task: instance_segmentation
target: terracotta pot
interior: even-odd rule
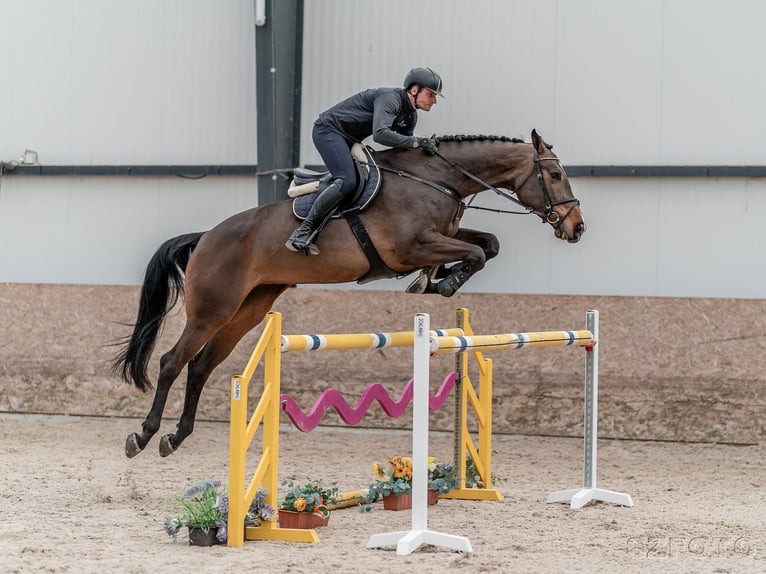
[[[280,509],[278,512],[279,517],[278,519],[280,528],[311,529],[328,525],[330,515],[321,517],[311,512],[298,512]]]
[[[384,509],[398,511],[412,508],[412,494],[401,494],[397,496],[393,492],[383,497]],[[434,489],[428,489],[428,505],[436,504],[438,500],[438,491]]]
[[[220,543],[217,538],[218,528],[216,527],[210,527],[206,533],[200,526],[192,526],[188,526],[189,544],[197,546],[212,546]]]

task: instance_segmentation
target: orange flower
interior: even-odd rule
[[[294,503],[295,508],[298,512],[302,512],[306,507],[307,503],[306,499],[302,498],[297,498]]]

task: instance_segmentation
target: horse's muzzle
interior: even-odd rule
[[[580,239],[582,235],[586,230],[586,223],[581,219],[572,225],[567,225],[568,221],[563,221],[562,223],[554,228],[554,233],[557,238],[567,241],[569,243],[577,243]]]

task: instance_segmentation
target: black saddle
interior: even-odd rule
[[[381,181],[379,168],[372,157],[371,152],[365,148],[366,162],[355,161],[357,173],[357,188],[351,199],[343,203],[333,217],[340,217],[344,212],[349,210],[362,211],[369,205],[379,189]],[[318,194],[333,182],[333,178],[329,171],[320,172],[305,168],[295,168],[293,183],[291,187],[318,182],[319,186],[317,191],[296,196],[293,201],[293,211],[296,217],[302,220],[307,216]]]

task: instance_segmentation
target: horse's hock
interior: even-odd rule
[[[291,288],[277,302],[273,310],[283,312],[286,333],[401,331],[410,328],[413,313],[430,313],[432,327],[452,327],[455,307],[469,307],[474,328],[486,332],[540,331],[581,325],[585,309],[600,309],[599,437],[750,443],[761,441],[766,433],[761,422],[766,404],[766,390],[761,366],[766,349],[766,301],[754,300],[512,295],[458,293],[450,299],[397,292]],[[139,287],[2,284],[0,290],[4,334],[0,348],[0,411],[144,417],[153,394],[143,394],[112,376],[108,366],[115,349],[105,345],[130,333],[121,323],[133,323]],[[583,365],[562,348],[494,354],[493,423],[495,433],[582,436]],[[293,396],[306,410],[324,388],[338,388],[352,401],[371,383],[380,382],[395,396],[412,376],[411,348],[315,353],[284,354],[282,369],[283,391]],[[230,375],[241,371],[257,339],[257,328],[212,375],[200,402],[198,419],[228,420]],[[156,378],[160,353],[174,343],[184,322],[182,309],[170,318],[150,366],[150,377]],[[386,428],[410,426],[411,415],[391,420],[380,409],[372,408],[359,426]],[[181,413],[184,376],[172,389],[165,417],[171,419]],[[439,356],[431,366],[433,388],[454,366],[449,356]],[[448,407],[431,414],[431,429],[452,430],[453,411]],[[329,411],[321,424],[344,424]]]

